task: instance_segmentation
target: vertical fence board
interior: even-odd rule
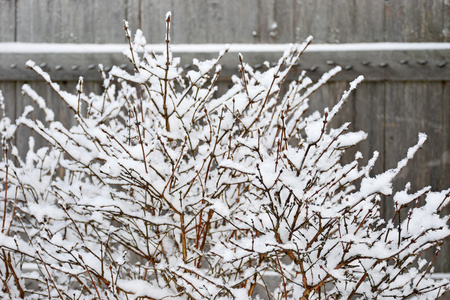
[[[128,21],[132,32],[133,34],[138,28],[142,30],[144,14],[143,13],[143,1],[141,0],[127,0],[125,6],[126,4],[126,19],[124,20]],[[159,17],[162,20],[164,16],[162,13]],[[143,35],[147,35],[146,31]]]
[[[352,93],[347,100],[348,101],[344,104],[339,112],[330,123],[329,128],[336,128],[342,125],[347,122],[351,123],[347,129],[353,132],[355,124],[355,93]],[[328,87],[329,98],[328,99],[328,106],[330,110],[336,105],[341,98],[344,91],[349,90],[349,82],[341,81],[333,82],[327,85]]]
[[[42,82],[17,82],[16,89],[16,98],[15,105],[16,115],[21,116],[26,106],[31,105],[35,110],[28,114],[28,118],[33,119],[45,120],[45,115],[33,101],[27,96],[22,96],[22,86],[26,83],[30,85],[42,98],[46,99],[49,103],[53,102],[51,91],[49,86]],[[24,158],[29,148],[29,136],[33,137],[35,142],[34,150],[38,149],[46,145],[45,141],[35,132],[32,131],[27,127],[21,124],[16,131],[16,140],[15,145],[17,146],[20,156]]]
[[[384,167],[384,161],[385,157],[384,148],[385,104],[385,99],[383,95],[385,94],[385,84],[381,82],[367,82],[361,84],[355,92],[355,99],[353,100],[355,104],[354,119],[354,126],[355,130],[362,130],[368,134],[368,138],[359,145],[358,148],[364,156],[361,162],[362,165],[366,165],[369,159],[372,158],[374,151],[378,151],[380,155],[372,172],[372,174],[378,174],[382,172]]]
[[[419,83],[399,82],[401,83],[392,83],[388,84],[388,89],[391,93],[386,102],[386,120],[387,124],[386,131],[386,168],[395,168],[399,160],[405,157],[408,148],[414,145],[417,141],[418,137],[418,133],[423,131],[422,113],[425,107],[424,89],[424,85]],[[423,170],[420,166],[424,164],[424,157],[417,153],[413,160],[410,161],[407,166],[399,175],[394,186],[397,190],[403,188],[408,181],[411,182],[411,190],[416,190],[421,188],[420,184],[423,180],[425,176]]]
[[[16,116],[16,112],[14,107],[15,97],[16,82],[0,82],[0,91],[1,91],[4,98],[5,110],[4,112],[0,110],[0,117],[2,117],[4,113],[6,117],[10,118],[11,121],[14,122]]]
[[[424,172],[424,181],[436,188],[443,189],[445,184],[442,177],[444,165],[443,155],[445,152],[445,140],[450,138],[445,136],[444,126],[445,122],[450,122],[450,119],[444,119],[444,114],[443,116],[445,102],[450,100],[450,97],[446,100],[443,97],[443,86],[442,82],[432,82],[422,85],[424,90],[423,96],[424,108],[421,115],[422,125],[423,126],[421,130],[428,135],[427,141],[419,155],[424,157],[424,167],[422,171]]]
[[[276,0],[260,0],[258,3],[258,7],[254,7],[258,12],[258,19],[259,31],[258,29],[259,42],[264,43],[275,43],[275,38],[273,29],[276,25],[275,6]]]
[[[63,22],[62,27],[62,38],[64,42],[79,43],[94,43],[96,39],[95,37],[94,22],[95,15],[94,17],[93,1],[81,1],[61,0],[62,8],[61,14]]]
[[[301,0],[297,0],[294,7],[295,15],[294,21],[296,33],[295,32],[296,39],[304,40],[308,35],[313,35],[316,42],[323,43],[327,42],[329,43],[376,42],[383,41],[384,29],[384,2],[365,0],[359,1],[337,0],[321,0],[317,1]]]
[[[122,21],[126,19],[126,1],[120,0],[94,0],[93,3],[93,12],[92,10],[94,36],[95,36],[94,43],[124,43],[126,40],[123,30],[123,23]]]
[[[445,140],[450,139],[450,137],[445,137],[444,125],[449,119],[444,119],[444,101],[443,92],[444,90],[442,82],[433,82],[422,86],[424,91],[423,95],[428,97],[424,99],[424,108],[422,115],[422,131],[429,136],[422,150],[417,155],[421,162],[420,168],[415,172],[423,172],[423,180],[417,184],[422,184],[431,185],[434,190],[445,188],[446,183],[449,188],[448,183],[443,182],[443,170],[445,167],[445,163],[443,160],[443,153],[445,153]],[[435,272],[445,272],[445,263],[441,254],[435,262]],[[435,250],[434,248],[426,252],[425,257],[430,261],[433,259]]]
[[[208,5],[207,0],[192,1],[178,0],[174,0],[173,5],[174,21],[172,35],[174,43],[205,43],[208,39],[208,25],[207,21],[208,9]]]
[[[295,41],[302,41],[311,35],[314,37],[314,43],[324,43],[328,41],[328,35],[329,21],[327,16],[328,8],[328,0],[296,0],[294,3],[294,11],[296,17],[294,21],[295,31]]]
[[[403,158],[406,152],[407,146],[405,145],[411,145],[407,136],[408,126],[405,126],[404,122],[400,122],[400,118],[404,113],[406,93],[405,88],[406,83],[402,82],[389,82],[386,84],[385,117],[385,129],[384,136],[385,142],[384,153],[380,154],[385,157],[385,161],[384,170],[395,168],[399,160]],[[384,217],[387,219],[391,219],[394,214],[394,208],[392,200],[392,197],[385,197]],[[398,178],[397,179],[394,186],[398,187],[403,187]],[[406,108],[412,105],[407,103]],[[411,128],[412,131],[416,132],[415,128]]]
[[[16,40],[20,42],[40,42],[53,43],[62,41],[61,26],[61,2],[48,0],[46,1],[21,0],[16,2],[17,8],[17,15],[16,24],[17,36]]]
[[[139,5],[141,17],[140,18],[141,22],[140,27],[143,31],[148,43],[164,43],[166,28],[165,17],[167,12],[171,11],[174,15],[172,19],[171,30],[172,42],[178,42],[173,37],[177,27],[181,20],[185,19],[189,19],[187,15],[183,14],[180,9],[180,15],[174,9],[173,1],[171,0],[164,1],[152,0],[145,1],[139,0],[140,1]],[[138,24],[129,24],[134,28],[136,28]]]
[[[420,42],[444,42],[444,18],[449,17],[444,15],[445,9],[444,0],[426,0],[424,4],[424,9],[422,9],[421,23],[422,23],[421,29],[422,37]],[[414,8],[411,4],[411,9],[415,11],[421,11],[420,9]]]
[[[345,42],[384,42],[384,34],[385,28],[384,24],[385,6],[385,1],[361,0],[356,0],[355,5],[354,18],[352,23],[348,25],[354,28],[354,35],[348,36]]]
[[[406,182],[411,182],[411,190],[415,191],[427,184],[439,189],[448,188],[448,182],[441,184],[442,180],[441,175],[443,171],[442,156],[443,150],[442,141],[448,139],[444,130],[444,124],[449,121],[441,114],[444,103],[442,92],[442,86],[441,82],[427,83],[409,82],[407,83],[387,83],[386,116],[385,153],[387,169],[396,167],[397,162],[405,156],[408,148],[414,145],[417,141],[417,136],[420,131],[428,134],[428,140],[423,147],[408,164],[398,177],[394,185],[395,190],[403,189]]]
[[[443,12],[443,31],[442,29],[443,35],[443,42],[450,42],[450,0],[444,0],[443,9],[442,14]]]
[[[346,42],[350,42],[354,40],[356,26],[352,26],[356,16],[354,15],[355,11],[355,3],[351,1],[341,0],[334,0],[329,3],[328,15],[329,23],[328,42],[335,43]]]
[[[101,0],[89,1],[49,0],[45,1],[17,1],[17,19],[16,23],[17,31],[17,41],[26,42],[38,42],[55,43],[70,42],[93,43],[121,43],[125,42],[122,20],[126,19],[127,6],[127,2],[122,0]]]
[[[443,25],[443,0],[411,0],[407,1],[399,0],[389,0],[386,6],[386,41],[391,42],[439,42],[443,41],[442,27]]]
[[[15,39],[15,1],[9,0],[0,0],[0,42],[13,42]]]
[[[358,88],[355,93],[355,99],[354,126],[355,130],[362,130],[368,134],[367,139],[359,144],[356,149],[362,153],[363,157],[360,161],[360,166],[365,166],[373,156],[376,150],[379,154],[378,158],[369,175],[373,177],[384,171],[386,157],[385,148],[385,138],[384,134],[385,124],[385,96],[386,90],[385,83],[381,82],[363,82]],[[380,212],[382,216],[390,213],[392,209],[385,201],[381,201],[380,206]]]
[[[275,37],[277,43],[292,43],[296,42],[295,37],[295,27],[294,22],[295,18],[294,11],[294,0],[279,0],[275,2],[275,18],[277,26],[273,33]]]
[[[0,108],[0,120],[4,116],[8,117],[11,121],[13,124],[16,117],[15,113],[14,100],[16,99],[15,95],[16,83],[14,82],[0,82],[0,90],[2,94],[3,95],[5,108],[4,111]],[[3,155],[3,144],[1,140],[0,142],[0,150]]]
[[[443,166],[441,170],[442,184],[438,189],[450,189],[449,183],[450,181],[450,114],[450,84],[447,82],[443,82],[443,108],[442,113],[443,125],[444,139],[438,142],[443,144],[443,152],[441,153],[443,162]],[[448,241],[443,245],[440,255],[440,259],[439,264],[441,272],[450,272],[450,241],[446,240]],[[440,214],[450,216],[450,205],[443,210],[444,211]]]
[[[310,107],[307,114],[308,115],[318,110],[322,116],[326,107],[330,110],[337,104],[340,99],[343,92],[349,88],[348,82],[340,81],[338,82],[332,82],[328,83],[311,95],[309,105]],[[342,125],[347,122],[352,122],[349,128],[351,131],[354,124],[353,125],[354,111],[354,95],[351,95],[347,103],[343,106],[341,110],[335,117],[331,122],[328,128],[336,128]]]
[[[237,1],[228,1],[208,0],[208,13],[207,40],[210,43],[248,43],[257,42],[257,35],[252,34],[258,32],[258,25],[257,12],[256,8],[258,4],[257,0]]]
[[[442,157],[443,165],[442,172],[441,176],[442,176],[441,186],[438,188],[445,189],[450,189],[450,179],[450,82],[443,82],[443,107],[442,111],[443,129],[444,134],[443,135],[443,140],[438,142],[444,146],[443,152],[441,153]],[[450,214],[450,205],[448,208],[449,216]],[[448,253],[450,257],[450,252],[448,252]],[[448,269],[450,271],[450,265]]]

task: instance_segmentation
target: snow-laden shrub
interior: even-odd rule
[[[240,74],[232,78],[233,86],[216,99],[216,83],[221,69],[218,63],[225,51],[215,60],[193,62],[198,70],[185,73],[178,65],[181,60],[172,57],[167,29],[167,50],[161,56],[144,50],[145,40],[139,30],[132,41],[126,25],[130,46],[126,54],[135,68],[131,74],[115,66],[108,74],[102,71],[104,93],[85,95],[81,78],[75,95],[65,92],[31,61],[27,64],[47,82],[73,112],[77,125],[68,128],[56,121],[51,107],[26,84],[22,91],[34,100],[45,115],[45,120],[30,119],[31,106],[13,124],[4,115],[0,124],[4,153],[0,166],[1,194],[0,278],[2,298],[61,299],[245,299],[259,295],[272,299],[404,299],[408,297],[434,299],[449,288],[449,282],[430,279],[431,263],[419,258],[424,250],[441,245],[449,234],[447,219],[438,214],[449,201],[449,191],[431,192],[429,187],[410,195],[407,188],[394,194],[395,216],[386,222],[380,217],[379,204],[382,195],[392,194],[392,181],[425,141],[424,134],[397,167],[374,177],[369,174],[378,154],[374,153],[367,166],[359,166],[360,152],[348,165],[340,162],[345,150],[366,138],[364,132],[347,132],[348,122],[336,130],[327,126],[363,78],[354,80],[335,107],[305,116],[309,96],[341,69],[335,67],[314,84],[304,72],[295,82],[286,82],[287,75],[311,40],[287,49],[276,65],[263,72],[253,70],[240,55]],[[48,147],[35,150],[32,137],[26,157],[20,158],[12,139],[17,125],[26,125],[48,141]]]

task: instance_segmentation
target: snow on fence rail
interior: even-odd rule
[[[312,78],[319,78],[321,74],[335,65],[343,66],[344,71],[333,80],[337,81],[350,80],[363,73],[367,81],[379,81],[383,80],[402,81],[423,81],[450,80],[450,65],[447,60],[450,55],[450,43],[358,43],[356,44],[313,44],[307,50],[299,65],[292,71],[292,77],[297,77],[302,70],[308,70]],[[87,80],[99,80],[96,64],[101,63],[107,68],[115,64],[131,70],[131,66],[121,53],[128,46],[121,44],[40,44],[17,43],[0,43],[0,80],[8,81],[13,80],[39,80],[39,77],[25,66],[25,62],[30,58],[56,78],[63,80],[77,80],[80,75]],[[229,46],[229,53],[221,61],[223,68],[222,77],[228,78],[235,73],[238,60],[236,53],[242,53],[247,61],[257,69],[264,66],[260,63],[265,61],[274,62],[287,46],[286,44],[233,44],[228,46],[224,44],[176,44],[171,46],[174,54],[180,56],[186,69],[192,68],[190,64],[194,57],[201,59],[211,59],[221,50]],[[157,44],[147,46],[155,52],[160,52],[164,49],[164,45]]]

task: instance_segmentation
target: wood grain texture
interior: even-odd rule
[[[0,0],[0,42],[11,42],[15,41],[15,27],[16,23],[15,16],[15,0]]]
[[[358,131],[361,130],[368,134],[368,138],[359,145],[358,150],[363,154],[363,158],[360,163],[364,166],[373,155],[374,151],[379,152],[379,157],[372,171],[372,175],[378,174],[384,170],[384,162],[386,153],[384,151],[385,146],[384,141],[385,113],[385,82],[363,82],[357,89],[355,92],[354,103],[354,114],[353,118],[354,125],[354,129]]]
[[[438,42],[443,42],[443,25],[444,21],[443,10],[443,0],[410,0],[406,1],[400,0],[390,0],[386,2],[386,41],[391,42],[427,42],[431,41]]]
[[[13,123],[16,118],[16,114],[14,102],[16,98],[15,95],[16,82],[0,82],[0,91],[3,97],[4,101],[5,108],[4,111],[0,108],[0,118],[1,118],[5,117],[9,118]],[[4,143],[0,142],[0,149],[1,153],[5,153],[3,151],[3,144]]]
[[[258,2],[258,24],[259,30],[257,31],[259,40],[262,43],[291,43],[296,41],[295,34],[295,21],[296,17],[295,6],[295,0],[263,0]]]
[[[64,8],[61,12],[62,25],[62,41],[73,43],[95,43],[95,34],[93,20],[93,11],[92,2],[81,1],[61,0],[61,3]]]
[[[423,127],[422,114],[425,102],[424,93],[424,85],[416,83],[399,82],[397,83],[391,83],[387,84],[386,103],[386,145],[385,149],[386,153],[386,169],[396,168],[397,164],[406,154],[408,148],[416,144],[418,133],[423,131]],[[419,183],[424,176],[422,170],[416,168],[420,161],[424,162],[419,152],[414,159],[408,165],[399,175],[394,186],[397,188],[403,188],[406,183],[410,181],[413,190],[420,188]]]
[[[123,21],[127,18],[126,14],[127,8],[127,1],[119,0],[94,0],[92,3],[92,9],[91,13],[93,22],[92,22],[94,34],[94,43],[125,43],[126,41],[125,35],[123,29]]]
[[[3,114],[7,117],[12,121],[14,121],[16,117],[16,112],[14,103],[16,98],[15,92],[16,88],[16,83],[14,82],[0,82],[0,90],[3,96],[4,100],[5,107],[5,111],[0,110],[0,116],[3,116]]]
[[[417,184],[429,185],[435,190],[450,189],[450,182],[445,180],[444,169],[449,167],[445,162],[446,141],[450,140],[450,136],[445,136],[445,123],[448,123],[450,119],[445,119],[444,86],[440,81],[433,84],[427,84],[423,87],[424,93],[427,97],[423,102],[426,107],[423,111],[422,116],[422,132],[426,133],[428,137],[427,141],[423,148],[417,156],[420,160],[421,165],[419,171],[423,172],[423,180]],[[445,257],[449,254],[443,254],[435,262],[435,272],[445,272]],[[426,257],[429,261],[433,259],[435,249],[431,249],[425,253]],[[449,102],[450,98],[446,100]]]
[[[276,22],[275,9],[276,0],[260,0],[257,7],[258,15],[258,25],[259,29],[258,32],[259,42],[264,43],[274,43],[277,32],[276,26],[278,26]]]
[[[40,82],[17,82],[15,92],[16,96],[15,103],[15,107],[16,115],[18,116],[22,115],[25,107],[31,105],[34,109],[28,116],[28,118],[33,119],[37,119],[44,120],[45,118],[44,114],[39,109],[37,105],[27,96],[22,95],[22,88],[23,84],[27,83],[42,97],[50,102],[52,102],[50,90],[50,87],[44,83]],[[17,128],[15,139],[15,145],[18,149],[20,157],[24,157],[29,149],[29,136],[33,137],[35,144],[34,150],[38,149],[46,145],[46,142],[36,133],[31,130],[27,127],[22,125]]]
[[[446,42],[450,42],[450,0],[444,0],[443,9],[442,11],[443,15],[443,31],[442,29],[443,35],[443,41]]]
[[[165,17],[167,12],[172,11],[175,15],[177,14],[173,11],[174,5],[172,0],[163,1],[155,0],[132,0],[129,4],[129,9],[128,13],[130,25],[133,33],[138,28],[142,29],[148,43],[164,43],[166,28]],[[172,18],[172,23],[171,27],[172,35],[172,42],[174,42],[173,37],[174,29],[181,20],[187,18],[187,16],[180,15]]]
[[[164,19],[166,12],[172,11],[174,15],[172,25],[174,43],[219,43],[252,42],[273,43],[301,41],[311,34],[315,37],[315,42],[378,42],[382,41],[399,42],[439,42],[448,41],[450,29],[449,13],[450,7],[449,0],[394,0],[382,1],[360,0],[233,0],[224,1],[212,0],[165,0],[77,0],[1,0],[0,21],[2,25],[0,31],[0,41],[47,42],[68,42],[109,43],[124,42],[122,20],[126,19],[130,21],[133,28],[142,28],[151,42],[159,42],[164,35],[165,24]]]
[[[329,21],[328,37],[327,42],[334,43],[352,42],[354,40],[356,28],[355,23],[354,25],[356,7],[355,2],[343,0],[335,0],[329,2],[328,6],[328,10],[327,17]]]
[[[385,2],[376,0],[358,0],[354,2],[353,21],[349,25],[353,30],[353,34],[347,37],[346,42],[384,42],[384,33],[386,29],[384,24],[385,12]]]
[[[123,0],[95,0],[91,1],[83,0],[78,1],[66,0],[32,0],[30,1],[22,0],[16,2],[17,8],[16,28],[17,34],[17,41],[24,42],[53,43],[125,43],[125,38],[123,27],[123,20],[127,19],[129,3]]]
[[[173,23],[172,38],[174,43],[205,43],[208,39],[208,32],[209,30],[207,21],[208,9],[208,1],[206,0],[189,1],[181,0],[173,0]]]
[[[437,189],[445,189],[450,190],[449,182],[450,182],[450,82],[443,82],[443,104],[442,117],[444,121],[443,124],[443,138],[440,142],[443,147],[442,157],[443,165],[441,169],[441,184],[443,185],[437,187]],[[440,260],[437,264],[442,272],[450,272],[450,242],[447,241],[442,247]],[[450,206],[447,206],[440,215],[450,215]]]
[[[328,0],[296,0],[294,3],[295,21],[294,19],[295,35],[295,41],[302,41],[311,35],[314,37],[314,43],[326,43],[328,40],[329,20],[327,16],[328,10]]]
[[[258,0],[236,1],[207,0],[207,6],[208,10],[207,15],[208,32],[207,43],[253,43],[258,41],[258,17],[255,9],[258,5]]]
[[[450,138],[445,130],[449,119],[443,116],[444,107],[448,101],[443,94],[443,87],[441,82],[427,83],[419,82],[387,83],[386,104],[386,120],[385,143],[386,169],[395,167],[398,161],[404,157],[408,148],[417,142],[417,133],[422,132],[428,135],[428,139],[422,149],[399,175],[394,185],[395,190],[402,189],[407,182],[411,182],[411,190],[415,191],[427,185],[431,185],[435,189],[444,189],[449,188],[449,184],[444,175],[445,163],[443,158],[445,151],[444,146]]]
[[[383,41],[384,27],[384,2],[365,0],[360,1],[338,0],[321,0],[317,1],[303,0],[298,0],[294,2],[295,19],[294,17],[296,39],[304,39],[309,35],[314,36],[314,41],[320,43],[342,43],[365,42],[378,42]]]
[[[61,24],[62,20],[61,15],[61,1],[41,0],[20,0],[22,1],[16,1],[17,12],[16,10],[16,41],[23,42],[57,43],[62,41]]]

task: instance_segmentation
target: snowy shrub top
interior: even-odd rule
[[[129,46],[125,52],[135,69],[130,73],[115,66],[107,75],[100,66],[104,90],[101,95],[84,93],[82,77],[74,95],[64,91],[33,61],[26,63],[47,82],[73,112],[77,125],[68,128],[56,120],[51,107],[26,84],[22,93],[32,98],[45,115],[45,120],[30,118],[33,107],[27,107],[14,125],[4,115],[0,124],[4,153],[0,168],[3,195],[0,274],[3,284],[0,295],[12,298],[111,299],[246,299],[259,296],[274,299],[322,299],[372,298],[403,299],[410,296],[433,299],[449,289],[449,282],[430,280],[431,263],[419,258],[424,250],[440,245],[449,234],[448,217],[439,217],[439,212],[448,204],[450,191],[431,192],[429,187],[410,195],[407,188],[394,195],[396,214],[392,220],[383,221],[379,212],[380,196],[392,194],[392,181],[425,141],[423,133],[396,168],[371,178],[370,172],[379,153],[374,153],[367,166],[359,166],[360,153],[348,164],[340,163],[344,152],[367,137],[364,132],[348,132],[349,123],[331,129],[328,125],[363,78],[355,79],[333,108],[307,115],[309,96],[340,71],[340,66],[330,70],[315,84],[303,71],[298,79],[288,83],[286,77],[312,39],[287,49],[276,65],[264,71],[254,71],[239,54],[240,74],[231,78],[233,86],[218,97],[216,84],[221,70],[219,62],[227,51],[208,61],[192,61],[198,70],[185,73],[170,52],[169,25],[166,34],[167,50],[161,55],[145,51],[145,38],[139,29],[133,41],[125,23]],[[48,142],[48,147],[35,150],[32,137],[26,157],[20,158],[12,139],[16,126],[30,127]],[[424,205],[416,205],[424,198]]]

